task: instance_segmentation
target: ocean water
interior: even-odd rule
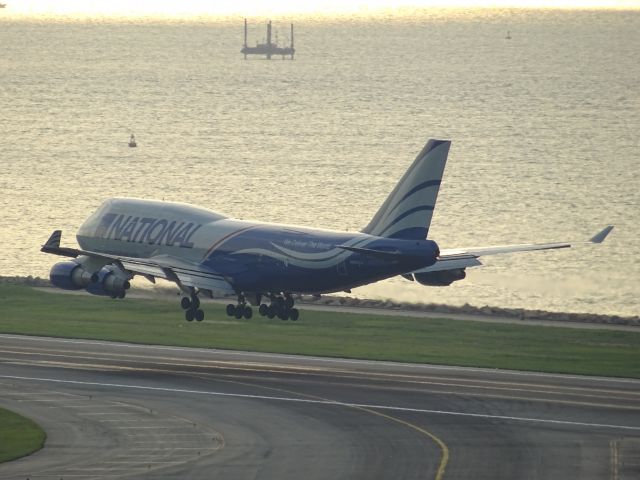
[[[451,138],[453,143],[430,234],[443,248],[551,241],[585,240],[609,223],[616,229],[601,246],[580,245],[570,250],[488,257],[484,267],[468,270],[468,278],[447,288],[422,287],[399,278],[354,290],[354,295],[398,300],[633,315],[640,314],[640,11],[418,11],[409,17],[273,18],[281,43],[287,43],[289,21],[296,23],[296,60],[242,58],[242,18],[78,20],[0,15],[0,243],[0,275],[46,275],[56,259],[38,251],[53,229],[63,228],[63,243],[73,246],[75,229],[108,196],[159,198],[201,205],[237,217],[357,231],[367,223],[428,138]],[[250,44],[265,37],[265,18],[250,22]],[[136,150],[126,147],[131,132],[139,142]]]

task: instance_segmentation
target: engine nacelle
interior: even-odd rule
[[[96,295],[110,296],[113,298],[124,298],[126,292],[130,287],[129,280],[133,277],[126,272],[115,266],[109,265],[99,270],[94,276],[95,281],[86,287],[87,292]]]
[[[467,276],[464,268],[457,268],[459,269],[454,269],[430,272],[414,273],[415,280],[422,285],[433,286],[448,286],[455,282],[463,279]]]
[[[78,290],[86,287],[92,283],[92,274],[83,268],[80,263],[73,261],[66,261],[55,264],[50,271],[50,280],[53,285],[59,288],[69,290]]]

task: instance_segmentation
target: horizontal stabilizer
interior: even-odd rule
[[[365,248],[348,246],[341,245],[337,245],[336,247],[353,252],[374,257],[387,259],[398,258],[404,255],[401,251],[385,251]]]
[[[522,252],[546,250],[566,248],[571,247],[571,243],[560,243],[530,244],[507,245],[486,247],[477,247],[458,249],[446,249],[441,251],[441,258],[458,255],[471,255],[477,257],[491,255],[511,253]]]
[[[411,273],[421,273],[443,271],[457,269],[463,269],[482,265],[482,264],[475,255],[466,255],[462,254],[460,255],[450,255],[446,257],[440,257],[433,265],[410,272]]]

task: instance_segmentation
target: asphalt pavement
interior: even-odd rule
[[[122,478],[165,479],[494,479],[640,479],[640,380],[634,380],[313,357],[5,335],[0,335],[0,405],[35,419],[48,433],[45,448],[28,457],[0,465],[0,479],[101,479]]]

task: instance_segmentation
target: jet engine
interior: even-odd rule
[[[93,282],[92,273],[84,269],[80,263],[73,261],[58,262],[50,269],[50,280],[53,285],[59,288],[69,290],[76,290],[85,288]]]
[[[116,266],[112,265],[106,265],[94,275],[94,282],[90,283],[86,288],[87,292],[96,295],[101,295],[110,296],[113,298],[124,298],[127,290],[130,288],[130,280],[132,275]]]
[[[433,286],[448,286],[455,282],[463,279],[467,276],[464,268],[458,268],[456,269],[445,270],[430,272],[414,273],[415,280],[422,285]]]

